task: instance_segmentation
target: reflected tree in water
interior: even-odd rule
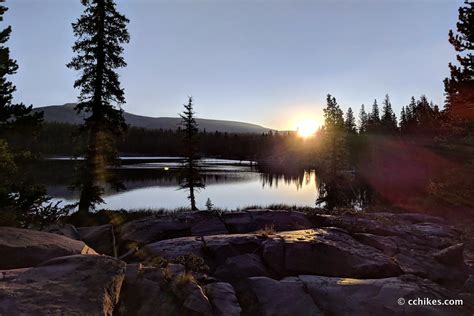
[[[199,141],[198,134],[199,128],[194,116],[195,113],[193,109],[193,100],[190,96],[187,104],[184,104],[184,111],[180,116],[182,120],[183,136],[183,142],[185,155],[180,176],[180,188],[189,191],[188,198],[191,204],[191,208],[193,211],[197,210],[195,195],[197,191],[204,188],[205,186],[201,172],[200,164]]]
[[[115,69],[124,68],[126,64],[123,57],[123,44],[129,42],[129,34],[126,27],[129,20],[116,10],[116,5],[113,0],[82,0],[81,2],[85,7],[84,13],[73,25],[74,35],[78,38],[73,47],[73,51],[77,54],[67,66],[82,73],[73,86],[80,89],[79,103],[74,107],[77,112],[86,114],[85,122],[80,130],[87,135],[87,145],[82,154],[85,158],[80,170],[80,176],[75,185],[81,190],[79,205],[79,213],[87,213],[98,204],[103,203],[102,197],[106,184],[110,184],[113,188],[119,189],[120,185],[106,169],[119,163],[118,157],[115,147],[115,139],[127,128],[120,105],[125,103],[124,92],[120,86],[119,76]]]

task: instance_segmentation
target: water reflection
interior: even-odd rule
[[[284,204],[297,206],[314,207],[317,200],[322,200],[335,191],[328,191],[328,187],[317,175],[314,170],[304,170],[282,173],[275,170],[265,170],[248,161],[240,162],[231,160],[207,159],[203,161],[203,175],[206,186],[197,197],[197,204],[199,208],[203,208],[208,197],[216,207],[227,209],[233,209],[256,205]],[[148,158],[128,159],[122,167],[114,170],[117,176],[126,187],[126,191],[116,192],[107,188],[104,198],[106,204],[98,207],[117,209],[166,208],[171,209],[188,206],[186,192],[178,190],[179,176],[179,158]],[[49,194],[59,200],[69,203],[76,202],[79,193],[70,190],[69,186],[74,176],[74,163],[68,160],[46,161],[32,170],[35,178],[46,184]],[[354,205],[363,206],[367,198],[365,189],[359,184],[353,183],[349,188],[343,201]]]

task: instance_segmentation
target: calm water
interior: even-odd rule
[[[215,159],[203,159],[202,166],[206,187],[197,194],[197,207],[204,209],[208,197],[217,208],[232,209],[255,205],[283,204],[301,206],[314,206],[318,195],[317,177],[314,171],[303,171],[292,174],[274,174],[262,171],[250,161],[239,161]],[[178,190],[179,157],[142,157],[138,158],[127,158],[123,160],[123,166],[115,171],[127,189],[117,192],[108,190],[104,198],[106,204],[100,206],[101,208],[120,209],[164,208],[171,209],[182,207],[189,207],[186,190]],[[37,168],[35,173],[38,181],[46,184],[49,193],[52,197],[65,203],[77,202],[78,192],[71,192],[68,188],[74,177],[72,163],[67,159],[57,159],[53,161],[45,162],[41,168]]]

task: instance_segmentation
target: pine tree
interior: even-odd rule
[[[464,6],[459,8],[459,20],[457,24],[457,35],[451,29],[449,32],[449,41],[458,53],[457,60],[460,66],[449,64],[451,74],[450,78],[446,78],[444,82],[445,86],[446,100],[446,112],[451,121],[456,125],[463,125],[468,124],[471,129],[474,122],[474,56],[473,52],[474,48],[474,2],[466,0]]]
[[[79,204],[79,213],[86,213],[96,205],[103,202],[101,196],[107,183],[113,184],[117,190],[120,186],[107,171],[108,166],[118,164],[118,157],[115,147],[115,138],[125,130],[126,126],[120,106],[125,103],[124,92],[120,85],[117,69],[125,67],[126,65],[123,56],[123,44],[130,42],[126,25],[130,21],[116,10],[116,5],[113,0],[80,0],[85,9],[83,14],[72,26],[77,40],[73,47],[73,51],[77,54],[67,66],[82,73],[73,86],[80,89],[79,103],[75,107],[76,111],[88,115],[82,127],[82,131],[87,134],[88,143],[84,153],[85,160],[78,183],[81,193]]]
[[[335,178],[338,172],[344,168],[346,163],[346,157],[344,127],[345,129],[344,123],[343,112],[340,108],[335,98],[328,94],[327,97],[327,105],[325,109],[323,109],[325,121],[324,130],[324,137],[326,144],[327,164],[329,167],[329,175],[331,178]]]
[[[23,134],[25,139],[31,139],[39,129],[42,121],[43,113],[32,113],[32,106],[13,103],[13,94],[17,88],[8,80],[8,76],[14,75],[18,69],[17,62],[10,57],[10,51],[6,45],[13,29],[9,26],[0,32],[0,211],[9,215],[0,217],[0,225],[12,225],[27,226],[33,221],[38,209],[45,203],[49,201],[44,187],[33,183],[23,170],[22,162],[24,158],[33,156],[29,151],[23,148],[12,148],[6,139],[13,134]],[[3,15],[9,10],[2,4],[5,0],[0,0],[0,21],[3,21]],[[7,223],[2,222],[2,218],[10,218],[12,222]]]
[[[407,117],[404,105],[401,110],[400,119],[400,130],[403,134],[404,133],[406,132],[407,124]]]
[[[183,142],[185,154],[185,158],[182,165],[182,171],[180,177],[180,188],[188,190],[189,192],[188,198],[191,204],[191,208],[193,211],[197,210],[195,196],[196,192],[205,187],[205,185],[201,174],[199,162],[200,162],[199,145],[198,133],[199,129],[198,125],[194,117],[193,102],[192,96],[188,98],[188,104],[184,104],[184,111],[180,116],[182,120],[183,134]]]
[[[325,124],[322,137],[323,147],[322,152],[323,164],[321,170],[324,180],[324,184],[319,187],[319,195],[316,201],[317,205],[324,203],[326,208],[331,210],[340,205],[345,204],[346,199],[341,194],[344,190],[340,189],[345,186],[345,180],[343,171],[347,169],[348,159],[346,144],[346,134],[343,113],[338,104],[335,98],[328,94],[327,99],[327,105],[324,111]]]
[[[365,107],[363,103],[361,106],[361,108],[359,114],[359,133],[361,134],[367,132],[368,118],[368,116],[365,110]]]
[[[43,117],[42,113],[32,113],[32,106],[26,106],[23,104],[16,104],[12,103],[13,95],[17,88],[8,80],[8,76],[16,74],[18,67],[17,62],[10,57],[10,49],[4,45],[9,39],[12,31],[11,26],[9,26],[0,32],[0,138],[4,138],[6,132],[13,130],[23,132],[27,130],[30,131],[38,129],[41,123]],[[5,0],[0,0],[0,20],[3,21],[3,16],[8,10],[8,8],[1,4],[5,2]]]
[[[383,108],[382,112],[381,123],[380,121],[382,131],[386,132],[387,133],[394,133],[397,129],[397,123],[395,115],[393,111],[391,103],[388,94],[385,97],[383,104]]]
[[[371,113],[368,116],[367,132],[378,132],[380,128],[380,117],[379,110],[376,98],[373,104]]]
[[[410,102],[406,107],[405,111],[406,119],[406,129],[405,127],[406,132],[413,132],[416,128],[417,124],[418,125],[416,117],[416,111],[417,107],[415,98],[412,95]]]
[[[352,134],[356,134],[357,132],[356,124],[354,115],[351,107],[349,107],[346,113],[345,124],[344,122],[345,126],[346,132]]]

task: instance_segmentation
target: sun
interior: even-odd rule
[[[318,125],[317,121],[310,119],[307,119],[300,121],[297,126],[297,132],[299,136],[305,138],[313,136],[316,132],[318,127]]]

